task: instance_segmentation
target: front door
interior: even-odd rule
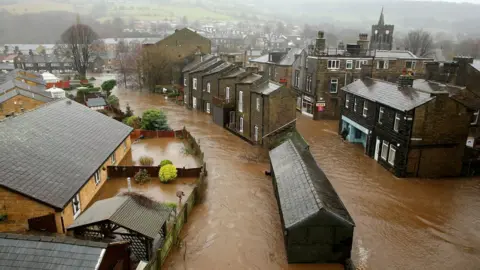
[[[376,143],[374,157],[375,160],[378,161],[380,146],[380,141],[378,137],[376,139]]]

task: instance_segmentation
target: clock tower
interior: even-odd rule
[[[383,7],[382,9],[379,20],[377,25],[372,25],[372,30],[370,44],[370,49],[383,50],[392,50],[393,44],[393,37],[394,25],[385,24],[383,11]]]

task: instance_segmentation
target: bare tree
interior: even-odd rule
[[[61,36],[61,40],[68,50],[70,50],[73,58],[73,67],[79,74],[81,78],[85,78],[89,63],[91,52],[90,46],[94,41],[98,39],[98,35],[92,28],[85,24],[81,24],[79,19],[77,16],[77,23],[69,27]]]
[[[433,51],[432,52],[434,43],[433,39],[430,33],[425,31],[421,29],[417,29],[409,32],[405,38],[404,43],[405,49],[410,51],[419,57],[427,57],[432,55]]]
[[[140,55],[141,44],[127,44],[122,40],[118,42],[116,49],[116,58],[115,58],[118,70],[117,78],[118,84],[123,84],[125,88],[128,86],[137,87],[141,88],[142,85],[141,80],[141,75],[139,76],[140,71],[139,66],[137,62]]]

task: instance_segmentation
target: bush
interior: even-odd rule
[[[170,208],[177,208],[177,204],[172,202],[166,202],[162,203],[162,204]]]
[[[114,96],[116,95],[111,95],[109,96],[108,96],[107,100],[107,104],[113,107],[118,108],[119,106],[119,101],[118,97]]]
[[[177,177],[177,170],[175,166],[171,164],[167,164],[169,165],[162,166],[160,169],[159,174],[160,181],[165,183],[169,182],[173,180]]]
[[[135,116],[132,116],[125,118],[123,121],[125,124],[135,129],[137,129],[141,127],[141,121],[139,117]]]
[[[142,116],[141,127],[144,130],[155,130],[166,131],[170,130],[170,129],[167,122],[167,118],[164,112],[160,110],[156,109],[149,109],[144,112]]]
[[[167,159],[164,160],[163,159],[160,163],[160,166],[165,166],[166,165],[173,164],[172,161],[171,161]]]
[[[102,83],[101,87],[106,93],[107,97],[111,95],[110,94],[113,89],[116,85],[117,84],[116,80],[107,80]]]
[[[142,166],[152,166],[154,161],[152,157],[147,156],[144,156],[140,157],[139,161]]]
[[[146,183],[149,180],[150,176],[147,171],[146,169],[141,169],[135,174],[134,178],[135,182],[139,183],[140,184]]]

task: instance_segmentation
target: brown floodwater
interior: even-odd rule
[[[169,159],[177,167],[194,168],[199,167],[199,163],[195,157],[189,154],[185,149],[185,145],[182,140],[175,138],[153,138],[151,139],[145,139],[132,142],[131,150],[121,161],[120,165],[140,165],[139,161],[141,156],[148,156],[154,159],[154,165],[159,165],[162,160]]]
[[[167,202],[178,203],[178,197],[176,197],[176,191],[183,191],[185,195],[184,199],[189,197],[195,186],[195,182],[197,178],[193,177],[183,178],[178,178],[169,183],[165,184],[160,182],[159,178],[154,178],[152,177],[149,182],[142,184],[137,184],[132,178],[131,182],[132,192],[140,193],[158,202],[166,203]],[[128,183],[126,178],[112,178],[105,183],[89,205],[90,206],[96,201],[110,198],[123,193],[128,192]]]
[[[359,269],[480,269],[480,180],[468,178],[435,180],[421,179],[397,179],[371,159],[365,156],[359,146],[342,142],[337,133],[337,121],[313,121],[299,114],[297,123],[298,129],[308,142],[317,161],[331,181],[356,223],[352,260]],[[192,111],[166,101],[162,96],[145,92],[116,89],[115,93],[119,98],[123,107],[128,102],[137,114],[149,108],[159,108],[165,111],[173,128],[187,127],[199,141],[205,154],[209,175],[205,201],[196,207],[182,232],[183,245],[172,252],[165,265],[169,269],[342,269],[337,266],[305,265],[287,265],[280,220],[270,178],[263,174],[268,168],[268,160],[265,151],[250,145],[212,122],[211,117],[202,113]]]

